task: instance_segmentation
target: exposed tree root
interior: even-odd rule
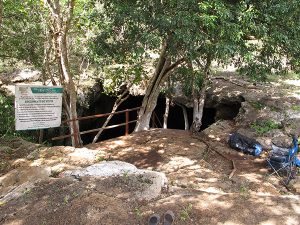
[[[208,142],[201,137],[197,134],[193,133],[193,136],[202,142],[206,145],[207,149],[213,151],[218,154],[222,157],[231,162],[232,166],[232,170],[229,176],[229,179],[231,179],[234,175],[236,171],[236,168],[234,160],[233,160],[229,158],[225,155],[217,150],[213,148],[212,149]]]

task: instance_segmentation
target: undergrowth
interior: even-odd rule
[[[279,124],[272,120],[267,120],[265,121],[255,122],[251,124],[251,128],[254,129],[257,134],[262,135],[269,132],[270,131],[275,130],[273,129],[278,129],[280,128],[280,124]]]

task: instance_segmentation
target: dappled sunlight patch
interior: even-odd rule
[[[183,167],[193,165],[198,162],[196,160],[192,160],[186,157],[178,156],[173,156],[175,157],[171,157],[169,162],[165,163],[162,167],[162,169],[168,171],[168,172],[172,171],[177,170]]]
[[[13,219],[15,220],[11,220],[11,221],[4,224],[8,225],[23,225],[24,224],[23,220],[19,219]]]
[[[239,175],[239,177],[242,177],[251,182],[259,183],[263,182],[261,181],[262,175],[253,173],[249,173],[245,174]]]
[[[300,203],[299,195],[298,197],[298,204],[296,203],[291,202],[291,205],[293,209],[296,213],[300,215],[300,206],[299,201]]]
[[[76,159],[89,160],[93,161],[95,158],[98,152],[97,150],[92,150],[85,148],[77,148],[72,152],[67,155],[71,157],[71,159],[75,158]]]
[[[259,225],[278,225],[278,224],[276,220],[277,219],[268,219],[268,220],[260,222]]]
[[[218,178],[204,178],[198,177],[194,179],[198,182],[213,183],[217,182],[218,180]]]
[[[276,208],[274,207],[270,207],[269,209],[271,213],[272,211],[272,214],[280,216],[285,215],[287,215],[288,214],[290,210],[285,207],[281,206],[277,206]],[[275,202],[271,204],[268,206],[272,206],[277,205],[277,202]]]
[[[129,147],[124,149],[121,151],[125,153],[130,152],[134,150],[133,147]]]
[[[214,140],[219,141],[221,140],[221,138],[212,134],[209,134],[208,137]]]
[[[215,194],[225,194],[225,192],[223,192],[220,188],[214,187],[210,186],[212,187],[206,187],[205,189],[201,189],[201,188],[198,190],[206,191],[204,192]]]
[[[121,140],[114,140],[113,142],[112,140],[109,146],[110,150],[111,149],[118,147],[123,146],[125,145],[125,141]]]
[[[157,151],[159,154],[164,154],[165,152],[165,150],[163,149],[161,149]]]
[[[23,158],[19,158],[21,159],[16,159],[12,164],[12,165],[14,168],[28,166],[29,165],[29,161]]]
[[[217,223],[217,225],[222,225],[220,224],[225,225],[240,225],[240,223],[238,222],[231,221],[227,221],[223,223]]]
[[[223,195],[219,190],[211,188],[209,188],[207,192],[206,190],[206,193],[201,195],[201,198],[197,197],[197,202],[193,203],[195,204],[195,208],[206,208],[210,209],[211,208],[215,208],[228,209],[234,205],[229,201],[225,201],[220,199]]]
[[[40,166],[44,164],[45,164],[45,160],[43,159],[38,159],[29,164],[29,166],[36,167]]]
[[[286,223],[290,225],[298,225],[299,223],[299,216],[298,218],[294,216],[295,217],[291,216],[288,216],[286,220]]]
[[[286,84],[295,86],[300,87],[300,80],[284,80],[283,82]]]

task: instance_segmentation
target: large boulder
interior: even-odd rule
[[[138,169],[132,164],[120,161],[105,161],[92,165],[82,169],[65,171],[62,174],[63,177],[73,177],[76,179],[81,180],[86,177],[101,178],[113,177],[120,182],[119,180],[123,180],[127,185],[133,187],[134,197],[140,200],[150,200],[156,198],[160,195],[163,190],[167,189],[168,181],[164,173],[154,171],[146,170],[142,170]]]

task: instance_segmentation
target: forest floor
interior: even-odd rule
[[[98,224],[113,225],[118,224],[131,225],[146,224],[150,214],[157,213],[162,217],[167,210],[172,210],[175,215],[175,224],[229,224],[281,224],[298,225],[300,220],[300,196],[292,190],[288,190],[280,184],[280,179],[275,176],[270,176],[265,161],[267,151],[259,157],[247,156],[229,148],[227,141],[228,134],[236,129],[233,121],[220,121],[204,131],[202,135],[194,135],[189,132],[180,130],[173,130],[153,129],[89,145],[79,151],[70,147],[55,147],[49,148],[26,145],[15,140],[5,144],[11,146],[10,158],[3,154],[1,159],[7,159],[11,165],[2,171],[0,182],[0,197],[6,191],[5,186],[9,187],[9,181],[15,190],[24,187],[8,201],[0,203],[0,224],[10,225],[73,224]],[[149,201],[136,199],[133,194],[139,187],[129,174],[117,177],[99,178],[92,177],[79,180],[68,178],[63,178],[53,172],[55,167],[60,172],[74,167],[91,165],[102,160],[118,160],[132,163],[138,168],[153,170],[165,173],[168,180],[168,189],[164,190],[158,197]],[[236,169],[233,174],[232,159]],[[79,153],[83,153],[82,158]]]

